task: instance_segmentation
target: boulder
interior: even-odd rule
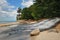
[[[40,31],[39,29],[37,29],[33,30],[30,34],[30,36],[34,36],[39,35]]]

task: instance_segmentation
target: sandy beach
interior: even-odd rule
[[[35,20],[18,20],[15,22],[8,23],[4,24],[0,24],[0,27],[8,26],[16,24],[32,24],[45,20],[47,18],[44,18],[37,21]]]
[[[39,35],[31,37],[31,40],[60,40],[60,31],[59,33],[53,32],[43,31],[45,32],[41,32]]]
[[[12,24],[11,23],[9,23],[10,26],[7,26],[7,27],[0,27],[0,40],[60,40],[60,23],[57,24],[55,27],[48,30],[44,30],[44,31],[38,31],[39,33],[36,36],[30,36],[30,32],[36,28],[34,28],[36,25],[39,25],[39,27],[37,26],[37,28],[40,28],[41,24],[40,23],[43,23],[42,26],[45,28],[47,26],[43,24],[46,24],[46,23],[48,24],[48,22],[50,22],[50,20],[45,20],[45,21],[44,20],[43,21],[33,25],[30,25],[30,24],[20,24],[23,23],[23,22],[26,23],[27,21],[24,21],[24,20],[23,21],[18,21],[18,25],[12,25],[12,24],[17,24],[17,23],[12,23]],[[33,21],[33,23],[36,23],[36,21]],[[56,20],[54,22],[56,21]],[[29,22],[28,22],[29,23]],[[52,22],[51,22],[52,23]],[[11,24],[11,25],[10,24]],[[44,25],[44,26],[43,25]],[[48,27],[49,27],[49,26]]]
[[[19,22],[10,22],[12,23],[8,23],[0,24],[0,27],[4,27],[12,25],[19,24]]]
[[[35,36],[31,36],[31,40],[60,40],[60,23],[58,24],[57,24],[55,28],[48,30],[42,32],[41,31],[39,35]]]

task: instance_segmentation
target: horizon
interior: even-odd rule
[[[18,7],[20,7],[22,9],[26,7],[31,7],[29,6],[33,5],[33,0],[0,0],[0,6],[1,4],[0,9],[0,21],[16,21],[16,17],[18,13],[17,12]]]

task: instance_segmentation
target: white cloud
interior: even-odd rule
[[[26,0],[28,1],[24,0],[23,0],[21,5],[25,7],[31,7],[29,6],[33,5],[34,1],[33,3],[33,0]]]
[[[0,0],[0,17],[8,17],[6,16],[11,17],[15,17],[17,13],[15,9],[14,11],[13,8],[15,8],[15,6],[8,5],[10,4],[5,0]]]

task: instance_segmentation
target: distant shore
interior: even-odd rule
[[[12,22],[10,23],[0,24],[0,27],[8,26],[18,24],[20,22]]]
[[[46,18],[43,18],[39,20],[30,20],[32,19],[28,20],[18,20],[15,22],[6,23],[0,24],[0,27],[4,27],[17,24],[32,24],[43,21],[44,20],[46,20]]]
[[[18,24],[33,24],[44,20],[46,19],[41,19],[37,21],[35,20],[19,20],[15,22],[8,23],[0,24],[0,27],[8,26]]]

